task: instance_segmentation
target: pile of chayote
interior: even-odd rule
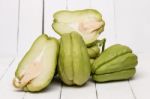
[[[119,80],[124,80],[129,79],[134,76],[136,71],[135,66],[138,64],[137,57],[130,48],[124,45],[118,44],[113,45],[105,49],[105,45],[106,39],[99,40],[98,37],[104,29],[105,24],[101,14],[97,11],[93,9],[86,9],[84,10],[71,11],[65,10],[59,11],[54,14],[54,18],[52,26],[56,33],[57,33],[61,36],[60,41],[53,37],[49,37],[45,34],[40,35],[34,42],[29,50],[22,59],[19,64],[15,73],[15,76],[13,80],[13,85],[17,88],[26,91],[35,92],[40,91],[46,88],[51,82],[54,76],[54,75],[58,75],[62,82],[67,85],[76,85],[80,86],[84,84],[88,81],[89,77],[92,76],[92,79],[97,82],[103,82]]]

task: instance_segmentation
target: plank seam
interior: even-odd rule
[[[45,17],[44,19],[45,15],[45,0],[41,0],[43,1],[42,6],[42,34],[46,33],[45,32],[44,26],[45,27],[44,25],[45,21],[44,23]]]
[[[131,85],[130,80],[128,80],[128,83],[132,93],[134,99],[138,99],[137,98],[133,89]]]
[[[20,28],[19,30],[20,26],[20,0],[18,0],[18,21],[17,26],[18,24],[17,29],[17,47],[16,52],[18,57],[19,47],[19,34]]]
[[[116,2],[117,1],[113,0],[113,8],[114,12],[113,10],[114,14],[114,17],[113,15],[114,19],[114,23],[113,21],[114,26],[114,30],[113,30],[115,37],[115,42],[118,42],[118,38],[117,33],[118,35],[117,30],[117,25],[116,12]]]
[[[98,94],[96,86],[96,83],[94,81],[95,85],[95,89],[96,97],[98,99]]]
[[[62,93],[62,91],[63,85],[61,81],[61,87],[60,92],[59,99],[61,99]]]
[[[68,10],[69,9],[68,6],[68,0],[66,0],[66,4],[65,9]]]
[[[5,71],[0,78],[0,82],[2,79],[7,73],[9,69],[15,60],[15,56],[7,67]]]
[[[0,78],[0,82],[1,80],[5,75],[8,71],[11,66],[12,65],[16,58],[17,55],[18,57],[18,52],[19,38],[19,27],[20,13],[20,0],[18,0],[18,16],[17,29],[17,35],[16,46],[16,50],[15,55],[8,66],[5,71]]]
[[[22,99],[25,99],[25,96],[27,92],[24,92]]]
[[[92,8],[92,0],[89,0],[89,8]]]

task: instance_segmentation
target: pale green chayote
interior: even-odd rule
[[[17,88],[25,91],[34,92],[40,91],[46,88],[51,82],[53,78],[55,71],[57,63],[57,58],[59,51],[59,43],[57,39],[52,37],[48,37],[46,34],[42,34],[36,39],[29,50],[22,59],[18,65],[17,69],[15,73],[15,77],[13,81],[13,86]]]
[[[137,57],[132,51],[129,47],[123,45],[117,44],[115,45],[113,45],[105,50],[94,62],[92,66],[92,76],[93,80],[94,80],[98,82],[102,82],[118,80],[123,80],[128,79],[132,77],[133,77],[136,71],[135,66],[136,66],[138,62]]]
[[[101,40],[96,40],[94,44],[93,42],[93,45],[89,47],[87,47],[89,57],[92,59],[95,59],[99,56],[101,52],[103,52],[105,47],[106,39],[105,38]]]
[[[67,33],[62,35],[60,41],[60,50],[58,62],[58,72],[59,76],[64,83],[68,85],[83,85],[89,79],[91,71],[90,62],[89,56],[88,55],[86,46],[82,38],[78,33],[74,32],[70,33]]]

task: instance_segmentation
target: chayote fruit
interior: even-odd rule
[[[32,46],[29,50],[25,55],[21,61],[18,65],[17,69],[15,73],[15,77],[13,81],[13,85],[17,88],[21,89],[25,91],[35,92],[40,91],[47,87],[52,80],[54,75],[57,63],[57,58],[59,51],[59,45],[58,40],[52,37],[48,37],[46,34],[42,34],[35,40]]]
[[[123,80],[131,78],[135,73],[136,71],[135,66],[136,66],[138,62],[137,60],[137,56],[131,52],[133,51],[128,47],[123,45],[117,44],[115,45],[114,45],[106,49],[94,62],[92,66],[92,76],[93,80],[97,81],[98,82],[102,82],[118,80]]]
[[[99,46],[95,45],[89,48],[87,48],[88,54],[90,58],[95,58],[100,54],[100,50]]]
[[[57,12],[53,15],[54,19],[52,26],[56,33],[60,34],[58,35],[64,35],[62,34],[69,33],[75,31],[79,33],[83,38],[83,41],[84,39],[86,45],[89,46],[94,42],[96,41],[99,35],[104,29],[105,23],[102,18],[102,15],[97,10],[91,9],[85,9],[83,10],[77,10],[73,11],[65,10],[59,11]]]
[[[91,65],[92,66],[95,60],[96,59],[92,59],[91,57],[90,61]]]
[[[82,38],[78,33],[74,32],[70,33],[67,33],[62,35],[60,41],[60,50],[58,62],[58,73],[61,79],[65,84],[70,85],[82,85],[87,81],[90,76],[91,70],[90,64],[90,60],[88,55],[86,46]]]
[[[106,39],[101,39],[103,40],[96,40],[95,44],[92,46],[87,48],[89,57],[93,59],[96,59],[100,54],[100,53],[104,51],[104,50]]]

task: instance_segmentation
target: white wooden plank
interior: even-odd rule
[[[71,10],[75,10],[88,9],[91,7],[91,0],[67,0],[67,9]]]
[[[19,40],[18,51],[19,57],[22,57],[27,51],[31,46],[31,45],[36,38],[41,34],[42,34],[42,14],[43,0],[20,0],[20,13],[19,30]]]
[[[0,39],[0,57],[2,57],[8,55],[8,56],[10,55],[14,55],[16,54],[17,42],[17,38],[18,22],[18,1],[20,0],[0,0],[0,36],[1,34]]]
[[[92,1],[92,8],[94,8],[100,11],[102,14],[106,24],[105,27],[105,29],[103,33],[102,32],[102,37],[106,37],[107,41],[106,45],[108,46],[113,44],[117,42],[116,38],[117,34],[115,32],[115,17],[114,4],[113,0],[94,0],[96,1]],[[128,81],[121,81],[123,82],[118,82],[102,83],[96,83],[97,95],[98,99],[102,99],[100,98],[107,99],[133,99],[132,91],[131,91]],[[101,36],[100,37],[101,39]]]
[[[88,81],[85,85],[80,87],[78,86],[69,86],[63,85],[62,89],[61,98],[62,99],[97,99],[96,95],[95,84],[94,82],[90,80],[91,81]]]
[[[137,72],[134,78],[131,80],[130,81],[131,86],[133,90],[133,92],[135,95],[136,99],[149,99],[150,97],[150,93],[149,95],[150,89],[150,85],[149,87],[150,81],[150,75],[149,68],[150,70],[149,64],[150,54],[139,54],[138,57],[139,55],[139,60],[138,58],[139,62],[137,68]]]
[[[0,58],[0,80],[1,80],[9,68],[11,63],[14,59],[14,57],[13,56],[9,56],[3,57],[5,56],[1,57]]]
[[[97,92],[98,99],[134,99],[134,97],[130,88],[128,81],[119,81],[121,82],[117,82],[103,83],[98,83],[96,84]]]
[[[45,8],[44,15],[44,32],[51,36],[55,37],[60,38],[60,37],[57,33],[56,34],[52,28],[53,19],[53,15],[56,11],[63,10],[66,8],[66,0],[45,0],[45,4],[44,2],[45,5],[44,10]]]
[[[33,93],[35,94],[31,93],[27,93],[24,98],[25,99],[44,99],[42,98],[47,99],[60,99],[60,90],[61,92],[60,81],[56,78],[54,79],[53,80],[53,81],[46,90],[43,91],[38,93]]]
[[[1,78],[0,85],[0,98],[3,99],[22,99],[24,95],[24,92],[20,91],[18,91],[13,87],[12,82],[15,72],[16,68],[18,64],[18,60],[19,60],[21,59],[16,59],[13,63],[13,65],[12,63],[8,71],[3,78],[2,80]]]
[[[107,47],[115,43],[116,43],[116,39],[115,26],[114,20],[115,18],[114,11],[113,0],[92,0],[91,3],[91,8],[98,10],[102,15],[105,22],[105,24],[104,33],[103,31],[99,37],[99,39],[104,38],[108,39],[107,40],[106,43],[106,47]]]
[[[149,12],[150,6],[150,1],[148,0],[125,0],[121,1],[119,0],[115,0],[116,4],[116,22],[117,34],[119,43],[125,44],[131,47],[137,53],[149,53],[150,47],[149,45],[148,47],[146,43],[150,42],[150,28],[149,30],[150,24],[150,10]]]

